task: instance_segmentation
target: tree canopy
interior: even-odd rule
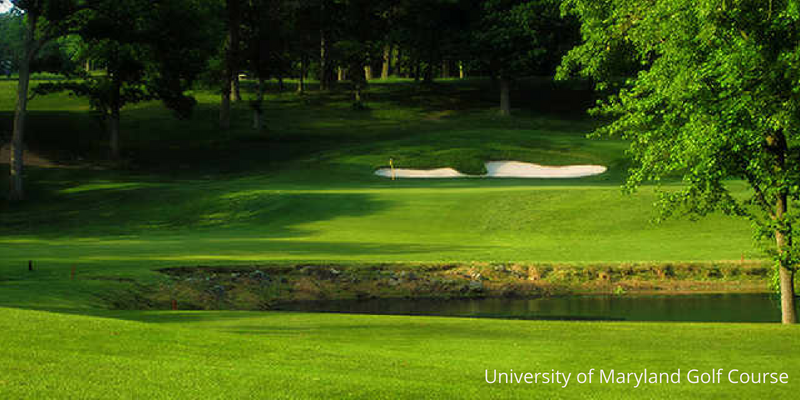
[[[681,178],[684,187],[679,191],[664,191],[661,203],[665,216],[681,211],[693,215],[704,215],[719,211],[748,218],[753,222],[757,238],[773,240],[770,251],[778,267],[785,323],[795,323],[793,283],[800,248],[793,236],[799,213],[788,205],[800,197],[800,162],[797,145],[800,135],[800,2],[793,0],[758,1],[754,0],[719,1],[707,0],[569,0],[564,3],[564,11],[577,15],[582,23],[583,42],[565,57],[561,72],[562,77],[573,71],[592,77],[610,87],[620,87],[593,111],[613,118],[611,122],[598,130],[598,134],[620,135],[630,141],[634,164],[627,185],[630,190],[645,182]],[[743,179],[752,187],[752,196],[745,199],[730,194],[731,178]],[[619,54],[629,54],[638,64],[636,75],[625,80],[615,74],[626,62]]]
[[[196,101],[185,94],[198,74],[205,68],[205,64],[214,48],[212,36],[202,29],[193,29],[194,25],[206,19],[209,15],[201,2],[190,0],[164,1],[116,0],[94,3],[85,22],[75,27],[75,34],[83,43],[82,55],[103,67],[105,74],[83,73],[78,80],[42,83],[33,89],[35,93],[42,94],[59,91],[68,91],[75,95],[87,97],[92,107],[108,127],[111,153],[114,158],[120,157],[119,128],[120,112],[125,105],[156,99],[161,100],[180,117],[188,117]]]

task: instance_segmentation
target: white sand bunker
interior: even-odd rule
[[[493,177],[539,178],[572,178],[598,175],[606,172],[607,168],[599,165],[581,165],[559,166],[545,166],[536,164],[514,161],[495,161],[485,163],[488,173],[484,176]]]
[[[398,169],[382,168],[375,171],[376,175],[390,178],[394,177],[399,178],[450,178],[465,177],[469,175],[463,174],[452,168],[443,168],[427,170],[403,169]]]
[[[402,169],[381,168],[374,172],[377,176],[393,178],[442,178],[477,177],[518,178],[574,178],[598,175],[606,172],[607,168],[599,165],[544,166],[537,164],[514,161],[493,161],[485,163],[487,174],[483,175],[468,175],[451,168],[444,168],[428,170]]]

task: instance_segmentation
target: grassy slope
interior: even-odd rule
[[[641,398],[666,397],[788,398],[799,389],[796,380],[800,370],[800,336],[796,327],[753,324],[688,324],[537,322],[441,318],[229,312],[125,313],[121,317],[140,321],[123,321],[102,318],[0,309],[0,327],[4,344],[0,367],[0,395],[4,398],[40,398],[70,396],[86,398],[334,398],[516,398],[531,396],[539,398],[617,398],[633,394]],[[635,389],[625,384],[597,384],[575,385],[575,374],[593,368],[629,372],[655,371],[665,372],[735,368],[750,372],[787,372],[790,384],[776,385],[688,384],[684,375],[681,384],[648,385]],[[555,385],[485,385],[483,371],[496,369],[544,373],[553,369],[573,373],[572,384],[563,389]]]

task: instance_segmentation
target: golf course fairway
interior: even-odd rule
[[[400,265],[547,265],[580,269],[590,265],[766,263],[746,221],[715,213],[697,221],[679,217],[656,223],[656,188],[648,185],[630,196],[621,192],[628,164],[623,140],[585,138],[597,124],[583,113],[592,100],[589,91],[540,79],[527,80],[531,101],[510,118],[497,117],[488,79],[443,80],[432,87],[421,87],[406,79],[370,84],[369,110],[353,111],[346,91],[277,94],[277,82],[270,82],[265,106],[266,132],[253,132],[246,102],[233,104],[233,128],[224,134],[216,129],[218,94],[200,89],[194,94],[199,102],[192,120],[178,120],[158,102],[147,102],[124,108],[121,128],[126,157],[122,165],[103,161],[103,139],[85,101],[62,94],[35,97],[31,103],[29,149],[56,165],[27,168],[28,202],[0,205],[0,398],[409,398],[790,398],[800,390],[800,329],[775,323],[696,323],[557,321],[221,310],[188,310],[157,306],[139,298],[168,279],[159,270],[172,267],[343,266]],[[388,166],[391,158],[395,167],[415,169],[453,168],[465,174],[482,175],[486,160],[513,160],[544,165],[603,165],[607,173],[575,179],[385,179],[373,173]],[[494,372],[515,373],[571,373],[568,383],[489,383]],[[639,374],[679,372],[680,382],[601,382],[600,371]],[[787,383],[730,383],[727,374],[736,368],[738,374],[786,373]],[[0,122],[12,120],[14,81],[0,81]],[[691,383],[692,376],[721,371],[720,383]],[[743,182],[731,181],[736,196],[749,193]],[[593,382],[579,383],[577,375],[594,369]],[[7,164],[2,164],[0,187],[8,187]],[[662,182],[662,190],[675,190],[680,182]]]

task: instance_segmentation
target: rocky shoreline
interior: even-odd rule
[[[684,263],[593,265],[578,266],[541,264],[533,265],[504,263],[438,264],[323,265],[319,264],[214,267],[204,266],[159,269],[165,279],[137,293],[137,308],[268,310],[280,304],[302,301],[375,299],[380,298],[431,298],[540,297],[562,295],[601,294],[618,295],[656,293],[669,294],[694,293],[767,292],[773,269],[766,263],[721,262],[717,263]]]

